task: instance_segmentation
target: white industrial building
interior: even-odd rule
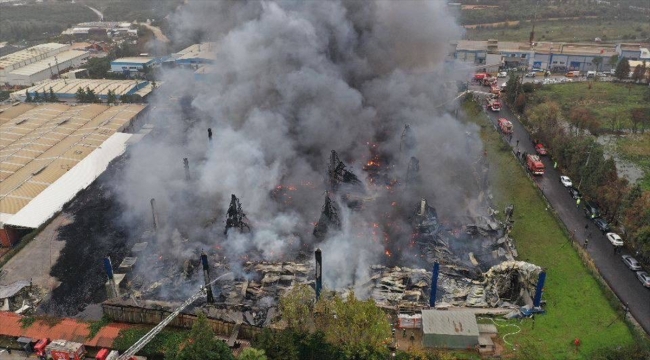
[[[51,43],[46,44],[42,44],[7,55],[0,58],[0,84],[27,86],[40,81],[48,79],[62,71],[68,68],[79,66],[89,55],[87,51],[70,50],[70,45]]]
[[[145,66],[152,68],[155,64],[155,59],[148,57],[124,57],[126,58],[121,58],[111,61],[111,72],[120,73],[134,73],[143,72]]]
[[[47,43],[38,45],[0,57],[0,83],[5,84],[7,81],[7,74],[17,69],[42,60],[57,54],[68,49],[69,45],[54,43]]]
[[[77,67],[81,65],[83,61],[89,57],[89,52],[77,50],[67,50],[56,55],[31,64],[13,71],[7,75],[7,81],[10,85],[29,86],[44,80],[50,79],[53,75],[57,75],[59,72],[72,67]]]

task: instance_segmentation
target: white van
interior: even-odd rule
[[[585,77],[590,78],[594,78],[596,75],[596,71],[587,71],[587,76]]]

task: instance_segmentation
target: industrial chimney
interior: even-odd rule
[[[315,251],[316,268],[315,273],[316,282],[315,287],[316,295],[316,299],[319,300],[322,289],[322,253],[321,251],[318,247]]]
[[[429,305],[432,308],[436,307],[435,306],[436,298],[437,286],[439,275],[439,263],[436,261],[434,264],[432,276],[431,287]]]
[[[542,294],[545,283],[546,275],[545,271],[542,271],[539,276],[535,294],[533,305],[535,308],[539,308],[541,304]]]
[[[208,128],[208,135],[209,141],[212,141],[212,129],[210,128]]]
[[[153,223],[154,232],[157,232],[157,226],[158,224],[157,217],[155,209],[155,199],[153,198],[150,200],[152,213]]]
[[[210,275],[209,274],[209,268],[207,255],[203,252],[201,254],[201,262],[203,267],[203,271],[205,284],[207,295],[207,303],[211,304],[215,302],[212,291]]]
[[[188,161],[188,158],[184,158],[183,161],[185,170],[185,174],[186,180],[190,181],[189,159]]]

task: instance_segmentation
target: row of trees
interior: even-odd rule
[[[88,87],[84,89],[80,87],[77,91],[75,95],[77,102],[82,103],[102,103],[102,101],[96,93]],[[119,97],[119,103],[139,103],[143,102],[143,98],[139,95],[135,94],[124,94]],[[118,98],[115,92],[110,89],[107,94],[107,104],[118,104]]]
[[[507,100],[514,103],[514,108],[522,114],[522,120],[531,130],[531,136],[545,143],[551,150],[553,158],[563,168],[563,172],[572,178],[586,198],[599,204],[609,222],[620,226],[626,236],[627,241],[637,250],[645,261],[650,261],[650,192],[642,190],[639,185],[631,186],[625,178],[619,178],[614,160],[604,156],[604,149],[591,134],[598,125],[595,113],[591,109],[579,106],[571,109],[567,116],[563,116],[561,107],[556,103],[551,101],[537,104],[526,110],[527,93],[521,84],[509,83],[506,95]],[[632,116],[637,123],[650,122],[650,110],[646,108],[632,109]],[[569,123],[569,127],[565,126],[563,122]]]
[[[26,95],[25,102],[58,102],[58,98],[57,97],[54,93],[52,88],[50,86],[49,92],[46,93],[44,89],[42,93],[42,94],[38,92],[34,92],[33,96],[30,92],[26,90]]]

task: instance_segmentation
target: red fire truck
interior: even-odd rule
[[[498,123],[499,127],[502,133],[508,135],[513,133],[513,127],[512,123],[508,120],[504,118],[499,118]]]
[[[491,111],[498,112],[501,110],[501,106],[500,101],[498,98],[499,97],[488,97],[487,100],[487,106]]]
[[[53,340],[45,349],[47,357],[56,360],[85,360],[86,351],[84,345],[80,343],[63,340]]]
[[[534,175],[543,175],[545,171],[545,167],[540,158],[538,155],[534,155],[530,154],[528,155],[527,156],[527,167],[530,172]]]

